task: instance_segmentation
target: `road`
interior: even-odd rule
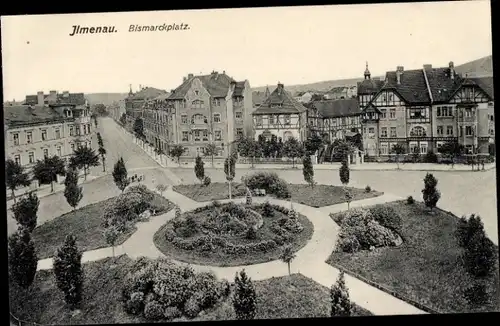
[[[98,126],[98,130],[101,134],[107,152],[106,167],[108,173],[112,171],[114,163],[121,157],[123,157],[130,176],[136,173],[145,175],[145,184],[150,186],[154,183],[158,183],[171,184],[172,182],[164,173],[162,168],[152,159],[144,153],[142,149],[132,142],[128,135],[121,130],[115,122],[108,118],[99,120]],[[79,207],[94,203],[116,196],[121,193],[114,183],[112,176],[109,174],[87,183],[82,184],[83,188],[83,197]],[[51,195],[41,198],[38,213],[38,225],[42,224],[71,210],[64,196],[63,192],[58,192]],[[7,215],[7,228],[9,236],[17,229],[17,225],[15,221],[12,217],[12,213],[9,208]],[[91,169],[91,174],[102,174],[102,166],[98,166]]]

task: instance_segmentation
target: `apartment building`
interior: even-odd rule
[[[448,141],[457,141],[462,144],[472,153],[487,153],[489,144],[493,141],[494,129],[493,88],[492,78],[472,78],[462,77],[454,71],[454,65],[451,61],[446,68],[434,68],[430,65],[424,65],[423,69],[406,70],[401,65],[394,71],[387,72],[384,84],[371,82],[368,67],[365,72],[365,80],[358,85],[358,97],[362,106],[363,136],[365,150],[368,155],[379,156],[389,155],[394,144],[403,144],[407,152],[425,154],[429,151],[438,151],[439,146]]]
[[[171,144],[181,144],[185,149],[184,157],[195,157],[202,154],[207,144],[214,143],[219,149],[219,155],[226,155],[229,146],[240,137],[253,135],[251,116],[253,108],[252,101],[252,92],[248,80],[237,81],[223,72],[214,71],[207,75],[199,75],[189,74],[183,78],[182,84],[172,91],[166,101],[168,140]]]
[[[23,166],[29,169],[35,164],[37,160],[56,155],[65,158],[72,154],[75,149],[80,146],[92,147],[93,143],[92,139],[93,133],[90,115],[90,109],[86,102],[83,93],[72,94],[68,92],[58,93],[52,90],[48,96],[39,91],[37,95],[28,95],[23,105],[12,105],[4,106],[4,124],[5,148],[6,156],[14,160]]]
[[[253,127],[255,132],[254,136],[257,141],[261,134],[267,139],[271,139],[272,134],[285,141],[292,137],[304,142],[307,137],[307,108],[296,100],[290,93],[286,91],[282,83],[278,83],[276,89],[265,99],[261,105],[257,107],[253,113]]]
[[[154,147],[162,150],[166,153],[168,153],[169,135],[169,130],[168,126],[169,118],[169,113],[167,109],[167,99],[171,94],[167,92],[155,98],[146,102],[143,108],[142,118],[144,125],[144,130],[147,141],[151,143]]]
[[[127,127],[132,132],[135,119],[143,117],[143,109],[145,105],[148,101],[152,100],[163,94],[168,93],[164,90],[162,90],[151,87],[144,87],[140,86],[137,92],[133,93],[131,87],[128,96],[125,100],[125,108]]]

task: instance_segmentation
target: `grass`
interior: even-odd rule
[[[179,261],[197,264],[213,266],[234,266],[247,265],[261,263],[279,259],[282,246],[279,246],[272,250],[264,252],[249,252],[245,254],[228,254],[221,250],[217,250],[207,253],[200,250],[186,250],[179,248],[166,239],[166,230],[172,227],[173,221],[169,221],[158,230],[154,236],[154,242],[157,248],[166,256]],[[248,240],[243,236],[224,236],[227,240],[234,244],[244,244],[273,238],[275,234],[270,228],[272,222],[278,220],[286,215],[282,213],[274,210],[274,217],[264,217],[264,222],[261,228],[257,232],[257,240]],[[308,218],[298,213],[298,218],[303,227],[302,232],[296,234],[294,239],[291,243],[293,250],[297,251],[304,247],[311,238],[314,231],[313,225]],[[201,219],[206,218],[208,211],[196,214]],[[255,209],[256,212],[262,213],[261,209]],[[200,232],[194,236],[198,236]]]
[[[127,314],[123,308],[121,300],[121,292],[124,280],[134,262],[124,254],[113,261],[112,257],[95,262],[83,264],[85,276],[83,298],[79,308],[80,312],[75,314],[64,304],[62,292],[57,289],[52,271],[38,271],[34,283],[28,292],[23,291],[14,285],[9,286],[10,310],[19,319],[47,325],[52,324],[68,325],[73,324],[107,324],[130,323],[147,323],[144,318]],[[329,315],[329,293],[328,289],[299,274],[254,282],[258,299],[258,307],[257,318],[323,317]],[[232,306],[230,300],[226,300],[213,309],[206,312],[194,320],[213,320],[217,317],[227,319],[232,315]],[[355,307],[355,315],[371,315],[365,309]]]
[[[473,284],[473,279],[463,267],[461,259],[462,250],[458,245],[454,234],[458,223],[458,218],[450,213],[439,210],[435,210],[434,214],[429,214],[423,204],[418,202],[410,206],[402,201],[385,204],[394,208],[402,218],[402,237],[404,241],[402,245],[398,247],[379,248],[373,251],[363,251],[352,254],[340,252],[333,252],[327,261],[331,265],[336,266],[358,275],[394,293],[402,298],[407,298],[442,313],[449,313],[500,311],[500,295],[498,274],[496,273],[487,280],[489,290],[491,291],[491,302],[478,308],[470,307],[463,295],[464,290]]]
[[[106,241],[104,235],[105,229],[102,224],[103,221],[102,216],[107,206],[110,205],[115,198],[111,198],[100,202],[86,206],[62,215],[35,228],[32,235],[37,250],[38,258],[41,259],[52,257],[59,246],[61,246],[66,236],[71,233],[76,237],[77,245],[80,250],[85,251],[108,247],[109,245]],[[153,204],[158,207],[165,207],[164,211],[168,211],[174,206],[165,198],[155,194]],[[135,226],[130,228],[119,236],[116,245],[119,245],[126,241],[136,230]]]
[[[317,208],[336,204],[345,203],[345,194],[344,187],[340,186],[324,185],[315,185],[314,187],[304,184],[288,184],[292,199],[295,202]],[[220,200],[229,198],[228,191],[228,187],[227,183],[214,182],[208,186],[204,186],[200,184],[174,185],[173,190],[180,193],[185,196],[199,202],[206,202],[214,200]],[[353,196],[352,201],[375,197],[382,195],[384,193],[375,191],[367,192],[363,189],[347,187]],[[246,195],[246,188],[242,183],[233,183],[232,194],[232,198],[243,197]]]

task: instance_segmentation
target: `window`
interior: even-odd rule
[[[49,150],[47,149],[43,149],[43,152],[44,158],[48,158],[49,154]]]
[[[19,135],[18,133],[14,133],[12,134],[13,138],[13,142],[15,146],[19,145]]]
[[[425,142],[421,142],[420,145],[420,154],[426,154],[428,151],[428,144]]]
[[[258,115],[260,116],[256,116],[255,119],[255,121],[257,126],[262,126],[262,116]]]
[[[189,141],[189,132],[187,131],[182,131],[182,140],[180,141],[185,142]]]
[[[27,144],[31,144],[33,141],[32,132],[30,131],[29,133],[28,131],[26,135],[27,139]]]
[[[375,136],[375,128],[373,127],[369,127],[368,130],[368,137],[370,138],[374,138]]]
[[[380,155],[388,155],[388,144],[386,143],[380,143]]]
[[[29,152],[29,162],[30,164],[35,162],[35,157],[34,152]]]
[[[191,117],[191,124],[199,124],[208,123],[208,121],[207,117],[200,114],[196,114]]]
[[[270,125],[274,125],[275,123],[274,115],[269,115],[269,123]],[[313,122],[313,120],[310,121]]]
[[[444,127],[442,126],[437,126],[437,135],[442,136],[444,132]]]
[[[81,130],[79,125],[75,127],[76,134],[77,136],[81,134]]]
[[[204,101],[198,100],[196,100],[192,102],[192,108],[194,109],[198,108],[200,109],[204,107]]]
[[[42,141],[48,140],[47,139],[47,130],[41,130],[41,137]]]
[[[390,127],[390,137],[395,138],[397,137],[397,131],[396,127]]]
[[[205,148],[203,147],[198,147],[196,148],[197,152],[197,156],[200,156],[204,154],[204,152]]]
[[[453,136],[453,127],[452,125],[448,125],[446,128],[446,134],[449,136]]]
[[[75,145],[76,144],[72,143],[71,143],[70,147],[71,145],[71,150],[74,151],[75,149]]]
[[[213,98],[212,104],[215,106],[220,106],[221,104],[221,102],[219,98],[215,98],[214,100]]]
[[[236,134],[238,138],[243,137],[243,128],[237,128],[236,130]]]
[[[285,115],[283,116],[284,118],[284,123],[285,125],[289,125],[290,123],[290,115]]]
[[[62,148],[63,147],[59,146],[56,148],[56,152],[58,157],[62,157]]]
[[[465,117],[469,118],[472,117],[472,110],[471,108],[467,108],[463,111],[465,112]]]
[[[188,147],[184,147],[184,151],[182,155],[185,156],[189,155],[189,148]]]
[[[392,119],[396,119],[396,109],[390,109],[389,114],[390,114],[389,118]]]
[[[186,124],[188,123],[188,119],[186,114],[182,114],[181,117],[181,124]]]
[[[410,115],[409,118],[412,119],[422,119],[426,118],[426,110],[424,109],[410,109],[409,114]]]
[[[57,139],[61,138],[60,129],[56,129],[55,132],[56,139]]]
[[[214,113],[213,116],[213,122],[216,123],[220,123],[221,121],[221,114],[219,113]]]
[[[387,136],[387,127],[382,127],[381,129],[381,133],[380,137],[382,138],[386,138]]]
[[[453,115],[453,107],[451,106],[443,106],[441,107],[437,107],[437,117],[452,117]]]
[[[215,142],[216,141],[221,141],[222,139],[222,134],[221,130],[216,130],[214,133]]]
[[[20,155],[15,155],[14,158],[15,163],[21,165],[21,159]]]
[[[203,141],[208,141],[208,130],[203,130]]]
[[[385,119],[387,118],[387,114],[385,113],[387,113],[387,109],[380,109],[381,113],[381,119]]]
[[[410,136],[419,137],[425,137],[426,135],[426,131],[423,127],[419,126],[415,126],[417,127],[412,128],[410,132]]]
[[[73,136],[74,134],[74,130],[73,126],[70,126],[69,128],[69,132],[70,136]]]
[[[201,130],[194,130],[194,141],[197,142],[201,141]]]
[[[199,96],[199,90],[195,90],[194,92],[196,96]]]
[[[473,136],[473,130],[472,126],[466,126],[465,128],[465,132],[466,136]]]
[[[238,119],[242,119],[242,112],[238,111],[236,112],[235,113],[235,118]]]

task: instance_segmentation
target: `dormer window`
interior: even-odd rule
[[[196,96],[199,96],[199,92],[200,91],[196,90],[194,92]]]

